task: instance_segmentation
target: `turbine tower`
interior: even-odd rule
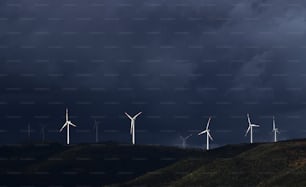
[[[250,133],[250,142],[252,145],[253,141],[253,127],[261,127],[259,125],[253,124],[251,122],[249,114],[247,114],[248,124],[249,125],[247,130],[245,134],[246,137],[249,131]]]
[[[69,122],[68,109],[66,109],[66,122],[65,123],[60,130],[61,133],[62,131],[66,126],[67,130],[67,143],[69,146],[70,142],[70,134],[69,129],[70,125],[74,127],[76,127],[76,125],[74,125],[70,120]]]
[[[206,127],[207,128],[203,131],[197,134],[200,135],[205,134],[205,132],[207,137],[205,138],[207,139],[206,146],[206,150],[209,150],[209,140],[212,140],[213,142],[213,139],[211,135],[210,134],[209,126],[211,119],[211,117],[209,117]]]
[[[95,142],[98,143],[99,141],[99,121],[98,123],[95,119],[93,128],[95,131]]]
[[[181,136],[180,135],[180,139],[182,140],[182,147],[185,148],[186,148],[186,143],[188,139],[193,135],[191,134],[185,137]]]
[[[280,134],[279,129],[278,131],[278,127],[277,129],[275,123],[275,118],[273,115],[273,128],[272,132],[274,133],[274,142],[277,142],[277,134]]]
[[[140,112],[133,117],[132,117],[127,113],[125,112],[126,115],[131,121],[130,133],[132,136],[132,143],[134,146],[135,142],[135,122],[136,118],[143,112]]]

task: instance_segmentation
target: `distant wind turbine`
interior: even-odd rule
[[[246,137],[249,131],[250,133],[250,142],[252,145],[253,141],[253,127],[260,127],[260,125],[252,124],[250,118],[249,114],[247,114],[248,124],[248,128],[245,134]]]
[[[277,134],[280,134],[279,129],[278,131],[278,127],[277,129],[275,123],[275,118],[273,115],[273,127],[272,131],[274,134],[274,142],[277,142]]]
[[[132,136],[132,143],[134,146],[135,142],[135,122],[136,118],[143,112],[140,112],[133,117],[132,117],[127,113],[125,112],[126,115],[131,121],[130,133]]]
[[[41,127],[40,132],[41,134],[42,142],[45,142],[45,133],[46,125],[42,124],[40,125]]]
[[[20,131],[20,132],[28,134],[27,135],[27,140],[30,141],[31,139],[31,133],[35,131],[31,129],[30,123],[28,123],[26,128],[21,130]]]
[[[67,143],[69,146],[70,142],[70,134],[69,129],[70,125],[74,127],[76,127],[76,125],[74,125],[70,120],[69,122],[68,109],[66,109],[66,122],[65,123],[60,130],[61,133],[62,131],[66,126],[67,130]]]
[[[211,119],[211,117],[209,117],[206,127],[206,129],[198,134],[199,135],[205,134],[205,132],[207,137],[205,138],[207,139],[206,146],[206,150],[209,150],[209,139],[212,140],[213,140],[212,136],[210,134],[209,126]]]
[[[186,143],[188,139],[193,135],[191,134],[185,137],[181,136],[180,135],[180,139],[182,140],[182,147],[185,148],[186,148]]]
[[[27,131],[28,135],[29,140],[30,139],[31,133],[31,127],[29,122]]]
[[[98,123],[95,119],[93,128],[95,131],[95,140],[97,144],[99,141],[99,121]]]

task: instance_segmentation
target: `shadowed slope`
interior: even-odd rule
[[[128,186],[139,185],[144,184],[150,186],[208,186],[288,186],[292,185],[299,186],[305,186],[306,180],[306,140],[296,140],[294,141],[290,141],[274,143],[267,143],[251,145],[240,145],[234,146],[232,150],[227,148],[227,146],[219,148],[221,153],[225,154],[224,157],[220,157],[214,151],[203,153],[202,159],[198,160],[186,160],[178,162],[170,166],[157,171],[153,173],[149,173],[125,184]],[[238,148],[249,148],[239,152]],[[215,158],[209,158],[209,154],[215,156]],[[233,154],[226,156],[229,152],[233,152]]]
[[[113,144],[85,144],[66,146],[57,144],[35,145],[3,146],[0,147],[0,162],[1,168],[0,179],[0,185],[63,185],[67,186],[84,185],[98,186],[130,180],[147,172],[155,170],[172,164],[179,160],[189,157],[199,157],[203,152],[199,150],[183,150],[175,147],[153,146],[140,146],[122,145],[111,143]]]

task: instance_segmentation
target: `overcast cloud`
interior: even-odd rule
[[[68,1],[8,0],[0,2],[0,94],[0,107],[3,133],[2,140],[9,142],[14,128],[23,129],[29,121],[35,126],[39,123],[47,123],[50,130],[61,126],[65,107],[69,107],[79,125],[78,129],[83,129],[75,141],[90,141],[92,119],[96,117],[103,123],[104,139],[125,142],[129,141],[129,121],[123,116],[123,112],[135,113],[141,110],[143,114],[136,125],[139,130],[139,142],[172,144],[178,140],[178,134],[186,134],[200,130],[210,114],[214,119],[211,127],[216,137],[216,144],[234,143],[248,140],[242,136],[246,126],[245,113],[250,112],[256,121],[263,124],[257,135],[259,141],[270,141],[271,114],[279,118],[279,128],[284,130],[283,139],[303,137],[303,132],[295,132],[294,128],[303,127],[306,89],[304,82],[306,77],[305,58],[306,4],[303,0],[289,1],[281,0],[276,2],[268,0],[226,1],[181,1],[177,0],[163,1],[92,1]],[[62,136],[51,131],[49,137],[62,142]],[[202,138],[194,137],[191,144],[198,145],[203,144]]]

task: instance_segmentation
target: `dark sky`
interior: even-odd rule
[[[104,141],[110,140],[128,143],[130,139],[129,131],[130,121],[124,116],[124,112],[135,114],[140,111],[144,112],[136,121],[136,143],[173,145],[180,144],[179,135],[195,134],[203,129],[209,115],[214,116],[211,125],[211,133],[215,140],[212,147],[230,143],[248,142],[248,138],[243,136],[247,126],[246,112],[250,113],[253,121],[262,125],[255,133],[255,141],[272,141],[272,115],[276,115],[277,125],[281,131],[280,140],[306,137],[305,119],[306,95],[306,2],[299,0],[292,1],[282,0],[275,1],[265,0],[115,0],[1,0],[0,6],[0,143],[14,143],[26,141],[27,136],[24,132],[29,122],[35,131],[31,139],[39,139],[39,131],[41,123],[47,125],[47,139],[65,143],[65,134],[59,134],[58,130],[64,123],[65,108],[69,107],[72,120],[78,127],[72,130],[71,142],[94,142],[93,119],[100,121],[100,138]],[[202,146],[205,142],[205,137],[193,136],[188,143],[193,146]]]

